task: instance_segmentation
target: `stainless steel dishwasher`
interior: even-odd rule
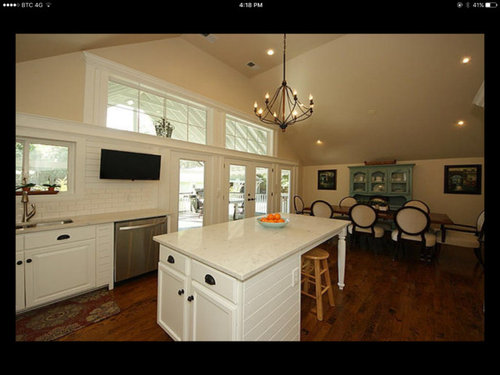
[[[167,216],[161,216],[127,221],[115,222],[114,276],[114,281],[117,282],[157,269],[159,257],[159,244],[151,239],[156,235],[165,234],[167,231]]]

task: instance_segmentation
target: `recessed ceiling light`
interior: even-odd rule
[[[265,52],[270,56],[274,55],[274,50],[273,49],[269,49]]]
[[[316,142],[316,144],[319,144],[317,145],[322,144],[324,143],[322,141],[318,139]]]
[[[461,59],[461,63],[464,64],[466,64],[470,62],[471,61],[471,57],[469,56],[465,56]]]
[[[461,120],[457,121],[456,125],[460,127],[461,127],[465,125],[465,121]]]
[[[126,102],[129,106],[130,105],[134,104],[134,101],[133,100],[129,100]]]

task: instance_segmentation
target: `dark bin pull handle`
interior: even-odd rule
[[[205,277],[205,282],[210,285],[215,285],[216,283],[216,282],[212,275],[208,274],[206,274]]]
[[[66,234],[64,234],[59,236],[58,235],[57,240],[62,240],[69,239],[70,237],[70,235]]]
[[[175,260],[173,256],[171,255],[169,255],[167,259],[167,262],[173,264],[175,263]]]

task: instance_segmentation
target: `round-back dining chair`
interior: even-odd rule
[[[421,209],[427,213],[428,214],[430,213],[430,209],[428,205],[424,202],[420,200],[409,200],[403,204],[403,207],[416,207]]]
[[[432,250],[436,244],[436,234],[429,232],[430,220],[429,215],[423,210],[414,206],[402,206],[397,212],[394,218],[397,228],[392,232],[391,236],[392,240],[396,242],[396,247],[394,255],[394,260],[396,260],[403,240],[408,240],[421,242],[422,246],[420,254],[420,260],[424,261],[431,262],[433,254]]]
[[[352,206],[349,210],[349,217],[352,223],[348,225],[347,229],[350,235],[350,239],[351,246],[354,242],[355,235],[359,233],[363,233],[368,235],[372,238],[377,239],[382,239],[384,235],[384,228],[380,226],[376,225],[377,219],[377,214],[374,208],[366,204],[359,203]]]
[[[317,200],[312,203],[311,208],[311,216],[317,216],[321,217],[332,218],[333,216],[333,209],[331,205],[327,202],[323,200]]]

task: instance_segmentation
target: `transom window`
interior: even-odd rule
[[[226,148],[241,151],[264,155],[268,155],[270,135],[269,137],[270,131],[234,117],[230,116],[226,116]]]
[[[206,144],[206,134],[207,112],[203,106],[159,93],[153,90],[142,86],[138,87],[113,80],[108,81],[107,127],[153,135],[157,135],[154,124],[163,117],[167,119],[174,128],[171,138],[196,143]]]

